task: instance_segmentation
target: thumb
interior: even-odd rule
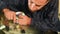
[[[26,15],[22,16],[24,15],[19,15],[18,17],[19,19],[23,19],[25,16]]]

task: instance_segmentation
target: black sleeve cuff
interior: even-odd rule
[[[7,7],[7,4],[2,1],[0,1],[0,11],[6,7]]]

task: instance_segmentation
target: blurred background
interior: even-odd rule
[[[60,0],[59,1],[59,7],[58,16],[60,20]]]
[[[59,1],[59,6],[58,17],[60,21],[60,0]],[[60,34],[60,32],[58,32],[59,34]]]

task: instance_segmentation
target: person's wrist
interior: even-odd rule
[[[31,24],[31,18],[29,18],[28,26],[29,25]]]
[[[9,9],[5,8],[2,10],[4,13],[9,11]]]

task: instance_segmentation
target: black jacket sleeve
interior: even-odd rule
[[[57,6],[57,0],[56,3],[54,3],[54,5],[51,5],[51,8],[50,5],[46,6],[44,10],[46,11],[39,11],[39,12],[35,12],[31,21],[31,27],[33,28],[33,27],[38,30],[37,30],[46,31],[50,29],[50,30],[57,31],[56,25],[58,21],[58,6]],[[46,9],[46,10],[45,10]]]
[[[2,9],[7,7],[7,3],[6,3],[1,0],[0,1],[0,10],[2,10]]]

